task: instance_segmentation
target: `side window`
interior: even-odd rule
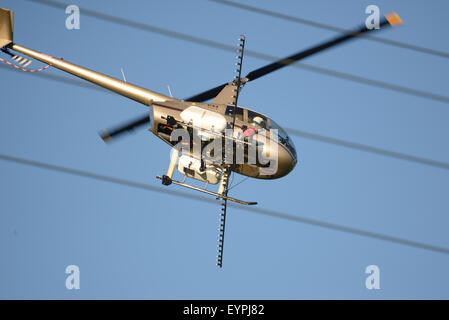
[[[236,119],[242,121],[243,121],[243,110],[244,109],[237,107],[236,112]],[[225,114],[229,116],[233,116],[234,108],[234,106],[227,106]]]
[[[248,110],[248,121],[250,125],[257,128],[268,129],[266,117],[262,115],[252,111]]]

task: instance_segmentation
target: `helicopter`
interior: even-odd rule
[[[295,145],[284,129],[269,117],[249,108],[237,105],[241,89],[248,83],[303,59],[378,29],[368,29],[365,25],[325,42],[254,70],[242,78],[242,70],[246,36],[240,35],[237,51],[236,75],[233,80],[185,99],[179,99],[150,90],[109,76],[22,46],[13,42],[14,12],[0,7],[0,47],[2,52],[10,56],[14,63],[1,60],[20,70],[32,72],[46,69],[33,70],[25,69],[32,61],[12,52],[13,51],[39,61],[90,82],[147,106],[149,111],[143,116],[101,133],[101,137],[105,142],[109,142],[125,133],[142,126],[148,126],[148,130],[172,148],[167,173],[156,177],[166,186],[173,184],[210,195],[222,201],[218,240],[217,265],[221,268],[223,264],[223,255],[227,202],[231,201],[244,205],[254,205],[258,202],[245,201],[228,196],[230,174],[234,172],[250,178],[273,180],[286,176],[294,169],[298,161]],[[389,26],[394,27],[402,23],[401,18],[394,12],[384,16],[379,24],[379,28]],[[186,177],[206,183],[204,189],[187,183]],[[173,178],[176,169],[185,177],[181,182]],[[208,190],[209,184],[218,185],[218,191]]]

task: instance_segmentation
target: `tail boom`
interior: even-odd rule
[[[152,104],[155,101],[162,101],[173,100],[173,98],[164,95],[112,77],[103,74],[53,57],[13,43],[10,47],[13,50],[52,66],[66,72],[85,80],[91,82],[104,88],[131,99],[148,106]]]

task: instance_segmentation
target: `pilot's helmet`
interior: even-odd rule
[[[253,118],[253,123],[261,127],[265,127],[264,124],[264,119],[261,117],[259,116],[257,116]]]

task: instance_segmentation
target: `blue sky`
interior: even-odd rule
[[[257,214],[232,207],[228,213],[223,270],[215,266],[219,205],[169,195],[177,186],[170,186],[165,195],[0,161],[0,298],[38,298],[255,299],[336,299],[449,298],[448,255]],[[449,171],[293,137],[301,161],[290,175],[277,181],[249,180],[233,189],[232,196],[257,202],[263,208],[448,248]],[[145,129],[109,145],[103,144],[97,132],[145,112],[145,107],[120,96],[48,80],[1,68],[0,153],[89,171],[155,185],[161,183],[154,177],[166,171],[170,149]],[[279,125],[424,157],[449,163],[449,150],[447,146],[449,105],[289,67],[246,85],[238,102],[271,116]],[[175,97],[184,98],[232,79],[236,54],[101,21],[81,14],[81,30],[65,29],[65,11],[22,0],[4,0],[1,6],[15,11],[15,39],[16,43],[119,78],[123,67],[128,81],[165,94],[169,84]],[[247,35],[246,49],[283,57],[336,35],[332,32],[239,10],[204,0],[190,1],[70,1],[71,4],[236,46],[239,34]],[[383,14],[394,10],[402,16],[405,25],[381,32],[379,36],[449,52],[447,16],[449,2],[441,0],[423,1],[259,1],[250,0],[248,4],[349,29],[364,22],[366,5],[377,4]],[[449,71],[449,60],[359,39],[304,60],[305,63],[446,95]],[[81,268],[81,290],[65,289],[65,267],[74,264]],[[365,289],[365,267],[374,264],[381,269],[380,291]],[[265,65],[265,61],[245,56],[244,72]],[[51,69],[43,72],[69,77],[59,70]]]

